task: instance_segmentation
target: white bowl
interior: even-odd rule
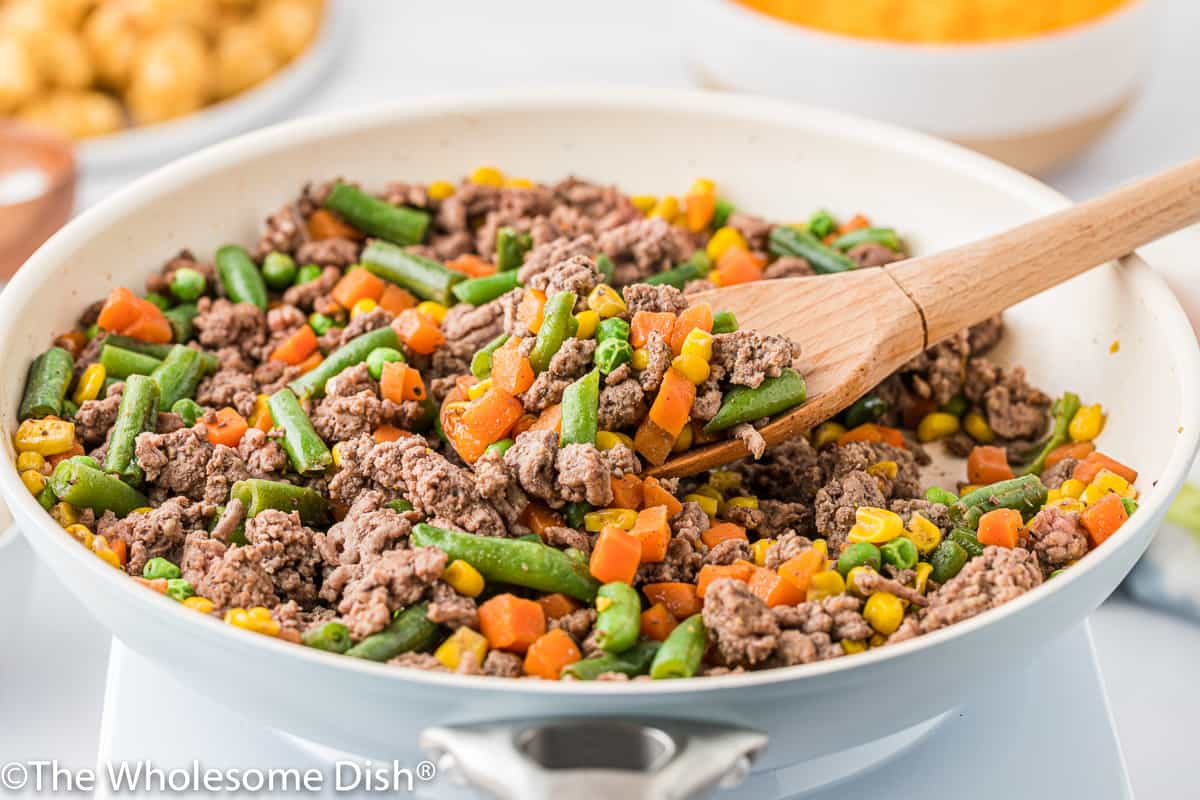
[[[1054,393],[1070,388],[1111,412],[1101,447],[1140,470],[1141,508],[1119,533],[1063,575],[1000,609],[910,642],[813,665],[690,681],[583,684],[501,680],[404,670],[321,653],[239,630],[182,608],[103,564],[58,528],[20,483],[8,444],[0,457],[0,489],[38,555],[116,636],[202,693],[282,730],[344,750],[389,758],[413,757],[418,734],[433,725],[583,715],[681,718],[748,727],[767,733],[772,743],[759,765],[771,768],[869,741],[943,713],[983,686],[1004,687],[1006,674],[1019,668],[1051,638],[1076,625],[1112,591],[1143,552],[1192,461],[1200,434],[1200,350],[1174,297],[1146,264],[1133,257],[1099,268],[1012,310],[1000,358],[1023,361],[1036,384]],[[226,241],[253,242],[262,217],[312,177],[347,175],[375,187],[391,179],[452,178],[483,162],[547,181],[573,172],[639,192],[673,192],[699,175],[710,176],[739,206],[776,219],[797,219],[820,205],[842,215],[862,211],[902,231],[918,252],[948,247],[1063,206],[1064,198],[1033,180],[961,148],[876,122],[767,100],[705,93],[575,87],[410,101],[403,106],[288,123],[211,148],[148,176],[77,218],[34,255],[0,297],[0,429],[11,435],[28,362],[89,303],[117,284],[140,285],[147,273],[185,245],[204,255]]]
[[[1041,172],[1069,158],[1106,130],[1132,101],[1149,68],[1153,39],[1154,0],[1137,0],[1091,22],[1043,35],[995,43],[924,45],[854,38],[825,32],[776,19],[727,0],[676,0],[675,20],[688,61],[702,82],[712,87],[764,94],[864,115],[929,132],[972,147],[1030,172]]]

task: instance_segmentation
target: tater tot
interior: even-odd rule
[[[259,11],[257,18],[265,36],[277,56],[283,61],[290,61],[300,54],[309,44],[315,36],[319,23],[319,12],[304,0],[269,0]]]
[[[279,62],[266,38],[265,34],[257,25],[241,24],[227,28],[220,33],[216,50],[216,80],[218,97],[225,98],[238,94],[271,76],[279,66]]]
[[[182,24],[192,27],[208,35],[215,34],[219,26],[218,7],[216,0],[123,0],[143,31],[147,33],[152,33],[170,26]]]
[[[48,28],[31,37],[32,44],[31,51],[44,81],[52,86],[68,89],[84,89],[91,86],[95,77],[89,49],[81,37],[73,32],[62,28]]]
[[[137,57],[128,91],[125,97],[134,118],[140,123],[158,122],[186,114],[204,105],[211,96],[212,59],[202,35],[193,29],[181,26],[164,29],[150,36],[143,45]]]
[[[24,44],[14,36],[0,36],[0,114],[9,113],[31,100],[38,92],[41,85],[38,71]]]
[[[102,92],[61,90],[49,93],[21,109],[17,116],[32,124],[52,129],[70,137],[80,139],[104,135],[118,131],[125,125],[124,115],[120,103],[113,97]]]
[[[107,2],[95,10],[86,20],[83,31],[98,79],[106,87],[119,90],[128,85],[138,43],[139,33],[136,21],[125,6]]]

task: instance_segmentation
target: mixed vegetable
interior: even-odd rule
[[[481,167],[462,183],[392,184],[376,196],[345,180],[311,186],[270,217],[258,246],[225,245],[208,264],[184,251],[148,280],[144,295],[119,286],[31,364],[13,441],[22,482],[70,536],[156,592],[245,630],[352,657],[435,670],[573,680],[667,679],[806,663],[903,641],[995,607],[1040,584],[1105,542],[1137,508],[1136,471],[1095,449],[1106,414],[1068,391],[1055,401],[1027,383],[1023,369],[996,365],[986,355],[1003,331],[998,318],[936,345],[839,415],[805,435],[766,451],[755,427],[806,399],[792,342],[740,327],[733,315],[690,297],[711,286],[875,267],[905,257],[896,231],[818,211],[802,224],[774,225],[740,211],[703,179],[681,198],[633,196],[575,179],[546,186]],[[721,436],[738,436],[753,456],[726,468],[680,481],[644,476],[644,467]],[[965,481],[951,488],[922,486],[920,470],[935,442],[965,460]]]

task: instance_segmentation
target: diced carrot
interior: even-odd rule
[[[403,362],[385,362],[382,371],[380,385],[380,392],[382,397],[395,403],[414,400],[419,401],[425,399],[426,391],[422,377],[417,369]]]
[[[677,437],[673,436],[649,419],[644,419],[634,434],[634,449],[647,461],[656,466],[665,463],[673,448]]]
[[[103,330],[128,336],[147,342],[162,344],[169,343],[173,340],[173,331],[168,321],[159,308],[149,301],[134,295],[128,288],[116,287],[112,291],[101,309],[96,324]]]
[[[681,312],[672,327],[669,342],[675,355],[680,354],[685,339],[692,330],[699,329],[707,333],[712,331],[713,315],[711,307],[708,303],[702,302],[693,305]]]
[[[661,485],[656,477],[646,477],[643,481],[643,504],[647,507],[662,505],[666,506],[668,518],[672,518],[682,511],[682,503]]]
[[[839,233],[835,231],[828,234],[822,239],[822,243],[826,245],[832,245],[839,237]]]
[[[646,508],[639,512],[637,519],[630,533],[638,538],[641,544],[641,563],[661,562],[665,559],[671,535],[666,506],[661,505]]]
[[[1118,530],[1129,517],[1119,496],[1114,493],[1107,493],[1080,514],[1080,521],[1086,531],[1092,547],[1098,547]]]
[[[442,428],[448,441],[463,460],[470,464],[478,460],[492,442],[479,437],[467,426],[463,422],[463,416],[465,412],[465,406],[450,407],[444,404],[441,413]]]
[[[301,363],[318,349],[318,343],[316,335],[310,326],[305,324],[277,346],[270,356],[271,359],[281,361],[293,366]],[[365,272],[365,270],[356,270],[356,272]]]
[[[1004,448],[995,446],[975,446],[971,451],[967,460],[967,472],[968,482],[973,485],[986,486],[996,482],[1010,479],[1014,477],[1013,472],[1007,461],[1007,453]]]
[[[511,434],[514,439],[520,434],[530,429],[536,423],[537,417],[527,413],[520,418],[514,426]]]
[[[123,567],[128,563],[128,554],[126,541],[123,539],[118,539],[114,538],[109,544],[109,548],[115,553],[119,562]]]
[[[626,474],[620,477],[613,476],[610,481],[613,494],[613,507],[637,510],[642,507],[643,487],[641,479],[637,476],[632,474]]]
[[[480,439],[494,442],[504,438],[520,416],[524,413],[523,405],[517,398],[500,388],[493,386],[482,395],[469,403],[462,417],[462,422]]]
[[[1135,482],[1138,475],[1137,471],[1098,451],[1094,451],[1086,456],[1074,469],[1072,477],[1088,484],[1094,479],[1101,469],[1108,469],[1131,483]]]
[[[516,314],[516,321],[531,333],[537,333],[544,317],[544,307],[547,299],[545,293],[539,290],[527,288],[522,291],[522,298],[517,307]]]
[[[66,350],[71,354],[73,358],[77,358],[88,342],[87,336],[84,332],[76,330],[61,334],[53,339],[53,344]]]
[[[148,579],[140,577],[135,577],[135,581],[148,588],[160,594],[166,594],[168,588],[167,579],[163,578],[155,579]]]
[[[327,209],[318,209],[308,218],[307,225],[308,235],[315,240],[321,240],[335,238],[345,238],[357,241],[365,238],[362,232],[342,220],[332,212]]]
[[[454,377],[454,381],[455,389],[460,393],[456,400],[465,400],[469,390],[479,382],[473,375],[463,374]]]
[[[473,278],[487,276],[495,273],[497,269],[495,265],[474,254],[467,254],[446,262],[445,266],[449,269],[463,273]]]
[[[674,368],[669,368],[663,378],[662,383],[648,414],[647,418],[672,437],[672,443],[687,423],[696,395],[696,386]]]
[[[537,431],[546,430],[553,430],[561,433],[562,411],[561,404],[555,404],[543,410],[529,429]]]
[[[315,351],[297,366],[300,374],[305,374],[320,365],[323,361],[324,357],[319,351]]]
[[[1020,512],[1014,509],[1004,508],[997,508],[983,514],[978,521],[977,539],[982,545],[993,545],[1008,548],[1017,547],[1023,522]]]
[[[703,597],[712,581],[723,578],[730,578],[744,582],[748,582],[756,569],[755,565],[745,561],[738,561],[730,565],[717,565],[707,564],[702,567],[698,575],[696,589],[697,596]]]
[[[539,637],[528,649],[523,665],[525,674],[549,680],[558,680],[564,667],[581,659],[582,654],[569,633],[560,628],[554,628]]]
[[[656,603],[641,613],[640,618],[640,632],[642,636],[659,641],[664,641],[679,623],[663,603]]]
[[[748,541],[748,536],[744,527],[732,522],[723,521],[713,524],[701,534],[702,541],[711,549],[721,542],[732,539]]]
[[[445,343],[445,339],[437,324],[414,309],[405,309],[390,323],[401,340],[415,353],[425,355],[431,354]]]
[[[870,227],[870,223],[867,217],[861,214],[857,214],[838,228],[839,235],[843,235],[852,231]]]
[[[219,409],[216,413],[217,419],[215,423],[206,423],[208,441],[215,445],[224,445],[230,447],[236,447],[248,429],[248,423],[237,411],[229,407]]]
[[[373,431],[373,438],[376,443],[393,442],[414,435],[410,432],[388,424],[381,424]]]
[[[636,348],[645,346],[647,342],[651,331],[656,331],[669,343],[672,329],[675,323],[676,315],[670,312],[659,312],[637,311],[633,316],[630,326],[630,344]]]
[[[410,292],[394,284],[389,283],[385,286],[377,305],[395,316],[407,309],[417,307],[418,299]]]
[[[537,601],[541,606],[548,620],[558,619],[575,611],[581,607],[578,601],[562,593],[553,593],[541,596]]]
[[[728,248],[718,260],[717,265],[710,278],[716,284],[723,287],[752,282],[762,279],[765,266],[765,259],[737,245]]]
[[[754,567],[748,583],[751,591],[770,607],[782,605],[796,605],[805,601],[806,596],[805,592],[801,592],[791,581],[785,579],[777,572],[766,568]]]
[[[535,375],[528,357],[521,354],[520,350],[521,338],[513,336],[492,354],[492,383],[514,395],[521,394],[531,387],[535,379]]]
[[[539,501],[533,501],[526,506],[519,516],[519,521],[539,536],[545,539],[547,529],[551,527],[564,527],[564,522],[562,517]]]
[[[696,584],[681,582],[658,582],[660,583],[645,584],[642,588],[644,594],[652,604],[662,604],[676,619],[685,619],[701,610],[702,604],[697,592]]]
[[[779,567],[778,572],[782,578],[792,584],[802,595],[807,592],[812,576],[824,569],[826,558],[825,554],[816,548],[811,548],[795,556],[787,561]]]
[[[47,457],[46,462],[53,468],[63,461],[73,457],[85,455],[85,450],[80,442],[76,439],[66,451]]]
[[[334,287],[330,293],[333,299],[341,306],[346,309],[351,309],[358,300],[365,299],[377,301],[382,297],[385,287],[385,282],[367,270],[359,268],[347,271]]]
[[[860,441],[884,443],[903,448],[907,447],[902,434],[898,429],[873,423],[864,423],[840,435],[837,442],[840,446],[851,442]]]
[[[1092,441],[1069,443],[1054,449],[1048,453],[1044,463],[1047,470],[1067,458],[1072,458],[1078,460],[1083,460],[1096,449]]]
[[[480,629],[492,648],[524,653],[546,630],[545,615],[542,606],[532,600],[520,598],[510,593],[494,596],[478,607]]]
[[[685,197],[685,224],[688,230],[695,233],[705,230],[709,225],[714,215],[716,206],[716,194],[712,190],[693,193],[689,192]]]
[[[616,526],[605,526],[593,547],[589,565],[591,575],[603,583],[618,581],[632,583],[640,563],[642,544],[638,537]]]

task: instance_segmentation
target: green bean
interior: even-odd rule
[[[174,342],[184,344],[192,339],[194,331],[193,320],[198,314],[198,307],[192,303],[185,303],[163,312],[172,329],[172,337]]]
[[[843,252],[861,244],[870,243],[880,244],[898,253],[904,250],[895,230],[891,228],[875,228],[869,227],[854,230],[840,236],[832,242],[832,247]]]
[[[148,560],[143,568],[142,577],[149,580],[164,579],[173,579],[181,577],[181,571],[179,567],[167,559],[162,557],[155,557]]]
[[[413,529],[410,539],[413,546],[434,546],[446,552],[449,560],[462,560],[476,568],[486,580],[513,584],[545,592],[560,592],[587,602],[592,602],[600,585],[589,573],[586,563],[576,561],[560,550],[543,544],[471,534],[437,528],[420,522]]]
[[[107,376],[123,380],[131,375],[149,375],[162,363],[159,359],[119,348],[109,344],[104,344],[101,349],[100,362],[105,368]]]
[[[650,668],[651,679],[691,678],[697,672],[707,645],[707,633],[700,614],[695,614],[683,621],[675,628],[657,651]]]
[[[68,459],[77,463],[80,463],[95,469],[103,470],[101,463],[96,459],[90,456],[84,455],[76,455],[78,456],[73,456]]]
[[[727,199],[723,198],[718,198],[715,205],[713,218],[709,225],[713,231],[725,226],[730,216],[736,209],[733,203]]]
[[[681,290],[690,281],[702,279],[707,276],[711,268],[711,262],[703,251],[696,251],[691,258],[675,267],[663,271],[645,278],[644,283],[652,285],[669,285]],[[703,260],[694,257],[698,254],[704,255]]]
[[[574,662],[564,667],[561,673],[561,677],[579,680],[594,680],[607,673],[618,673],[633,677],[644,674],[648,671],[661,645],[658,641],[648,640],[637,644],[619,654],[609,653]]]
[[[769,238],[769,249],[772,254],[779,256],[796,256],[806,259],[813,268],[814,272],[821,274],[829,274],[851,270],[856,268],[855,262],[840,252],[826,246],[811,233],[794,227],[780,225],[772,229]]]
[[[898,537],[883,545],[880,550],[883,563],[894,567],[900,570],[905,570],[913,568],[919,559],[919,553],[915,544],[908,537]]]
[[[600,321],[596,329],[595,336],[598,346],[604,342],[612,339],[629,342],[630,337],[630,328],[629,323],[619,317],[611,317]]]
[[[122,518],[135,509],[149,505],[147,498],[140,492],[118,479],[90,466],[68,459],[58,464],[50,478],[49,484],[57,498],[80,508],[90,508],[99,515],[108,510]]]
[[[881,418],[888,411],[888,403],[877,395],[869,394],[860,398],[845,411],[843,417],[845,428],[852,429],[862,424],[874,422]]]
[[[452,286],[468,277],[464,274],[447,268],[438,262],[406,251],[390,243],[378,240],[373,240],[368,243],[361,256],[362,265],[374,275],[401,286],[424,300],[431,300],[447,305],[453,305]]]
[[[176,345],[145,342],[125,336],[114,334],[110,334],[104,339],[104,343],[128,351],[151,357],[160,361],[166,359]],[[207,372],[215,372],[220,366],[219,360],[214,354],[201,351],[197,351],[203,357]],[[174,311],[185,307],[179,305]]]
[[[933,503],[940,503],[948,507],[954,505],[958,500],[958,496],[952,492],[936,486],[930,486],[925,493],[925,499]]]
[[[230,498],[239,500],[244,504],[246,518],[251,519],[264,510],[271,509],[282,511],[286,513],[297,512],[303,524],[312,527],[321,527],[328,522],[329,502],[322,494],[312,489],[282,482],[263,479],[248,479],[234,483],[230,491]]]
[[[167,595],[178,602],[182,602],[187,599],[195,595],[195,590],[191,583],[181,578],[172,578],[167,580]]]
[[[939,411],[951,414],[957,417],[962,417],[969,408],[969,403],[965,397],[961,394],[955,394],[951,399],[939,407]]]
[[[292,286],[295,281],[298,271],[298,267],[290,255],[277,251],[272,251],[263,259],[262,270],[264,280],[269,287],[276,291],[283,291]]]
[[[604,284],[612,285],[615,275],[615,265],[611,258],[605,253],[598,253],[595,258],[595,263],[597,270],[602,274]]]
[[[1036,475],[1026,475],[1021,477],[999,482],[980,488],[965,495],[949,508],[951,518],[963,527],[972,530],[977,530],[979,517],[991,510],[1002,508],[1011,508],[1020,511],[1025,519],[1031,517],[1046,502],[1047,490]]]
[[[36,496],[36,500],[41,507],[48,511],[59,501],[48,483]]]
[[[570,324],[574,321],[573,312],[576,301],[576,293],[569,291],[561,291],[549,298],[545,305],[543,320],[538,332],[533,349],[529,356],[531,365],[536,373],[545,372],[553,356],[570,335]]]
[[[594,352],[593,360],[596,366],[605,374],[613,372],[623,364],[632,361],[633,351],[632,345],[628,341],[614,338],[610,338],[599,343]]]
[[[376,381],[381,380],[385,363],[403,363],[407,360],[399,350],[389,347],[377,347],[367,355],[368,374]]]
[[[74,360],[68,351],[60,347],[52,347],[34,359],[28,371],[23,395],[19,409],[19,419],[23,421],[28,419],[62,415],[63,402],[73,376]]]
[[[65,420],[72,421],[79,410],[79,406],[70,398],[64,398],[63,403],[63,409],[62,416]]]
[[[181,345],[175,345],[170,354],[149,376],[159,387],[159,410],[168,411],[181,399],[192,397],[200,383],[209,371],[200,351]]]
[[[180,416],[187,427],[194,426],[199,419],[204,415],[205,409],[190,398],[182,398],[173,404],[170,411]]]
[[[535,533],[531,533],[516,537],[515,541],[520,541],[536,543],[541,543],[542,541],[541,537]]]
[[[325,207],[335,212],[356,228],[372,236],[376,236],[402,246],[419,244],[424,240],[430,221],[430,214],[422,210],[391,204],[346,183],[338,182],[329,192],[324,202]]]
[[[335,621],[329,621],[319,626],[311,628],[301,634],[302,643],[307,646],[324,651],[341,654],[345,653],[352,645],[348,628],[345,624]]]
[[[962,528],[953,528],[949,534],[949,539],[959,545],[967,552],[970,557],[977,557],[983,553],[984,547],[979,541],[974,531]]]
[[[314,429],[311,421],[300,405],[295,394],[289,389],[285,388],[278,391],[268,399],[268,404],[275,426],[282,427],[285,433],[283,446],[297,472],[301,474],[310,474],[324,472],[332,462],[332,457],[328,448]]]
[[[881,568],[882,556],[880,550],[876,545],[866,542],[852,543],[842,551],[836,563],[836,568],[843,578],[848,574],[851,569],[861,566],[868,566],[877,571]]]
[[[431,645],[439,627],[427,618],[427,605],[423,603],[411,607],[403,611],[382,631],[367,637],[345,651],[345,655],[378,662],[384,662],[403,653],[424,650]]]
[[[325,386],[328,380],[350,367],[365,361],[373,350],[382,347],[400,349],[400,340],[392,326],[386,326],[356,337],[328,355],[318,366],[291,382],[288,386],[298,397],[321,397],[324,393]]]
[[[104,471],[118,475],[125,482],[135,486],[141,483],[144,477],[143,469],[135,461],[135,445],[137,436],[145,432],[153,432],[156,428],[160,394],[160,387],[152,378],[140,375],[132,375],[127,378],[121,397],[116,420],[110,438],[104,464]]]
[[[598,414],[600,375],[599,370],[594,369],[568,386],[563,393],[560,445],[575,444],[595,444],[598,427]]]
[[[496,256],[495,263],[499,272],[517,270],[523,263],[526,254],[532,247],[532,237],[527,233],[519,233],[511,227],[505,226],[498,230],[496,236]]]
[[[507,342],[510,334],[505,333],[498,336],[473,355],[470,367],[472,373],[477,379],[482,380],[490,377],[492,369],[492,354]]]
[[[183,267],[175,270],[170,283],[170,290],[179,301],[186,302],[193,302],[204,294],[207,287],[205,276],[196,269],[189,267]]]
[[[161,294],[156,292],[147,292],[144,299],[150,302],[162,311],[164,312],[170,308],[171,302],[168,298]]]
[[[415,510],[412,503],[406,499],[402,498],[398,498],[398,499],[388,502],[387,507],[399,513],[402,513]]]
[[[315,264],[308,264],[300,267],[296,274],[295,283],[297,286],[305,284],[317,279],[322,275],[323,271],[321,267]]]
[[[506,438],[492,443],[485,449],[485,453],[496,453],[502,456],[514,443],[513,439],[509,438]]]
[[[515,270],[497,272],[491,275],[468,279],[455,284],[451,290],[453,294],[459,301],[476,306],[483,305],[505,294],[520,285],[517,275]]]
[[[584,518],[587,513],[591,512],[592,507],[589,503],[582,501],[574,501],[566,504],[563,509],[563,515],[568,527],[581,530],[585,528],[585,522]]]
[[[813,213],[810,218],[807,226],[812,235],[822,240],[835,232],[838,226],[836,221],[828,211],[821,209]]]
[[[962,567],[966,564],[970,557],[966,550],[956,542],[950,539],[944,539],[930,556],[929,561],[933,568],[929,578],[943,585],[958,574]]]
[[[246,251],[238,245],[225,245],[217,250],[215,258],[216,270],[225,293],[234,303],[250,303],[264,310],[267,306],[268,296],[266,284],[260,271]]]
[[[745,422],[749,422],[773,415],[803,403],[806,398],[806,387],[803,377],[793,369],[785,368],[779,376],[766,379],[757,387],[736,386],[725,394],[720,409],[703,430],[710,433],[721,431]]]
[[[619,653],[627,650],[635,644],[640,632],[641,601],[637,591],[628,584],[620,581],[605,584],[598,591],[596,601],[597,614],[595,628],[597,646],[610,653]]]
[[[1056,400],[1050,409],[1055,421],[1052,432],[1041,448],[1037,456],[1027,465],[1018,471],[1018,475],[1030,475],[1039,474],[1045,469],[1045,462],[1050,452],[1067,443],[1069,436],[1069,424],[1082,405],[1079,396],[1072,392],[1065,392],[1062,397]]]
[[[713,319],[712,333],[715,335],[725,333],[731,333],[737,331],[739,326],[736,317],[732,311],[719,311],[714,314]]]

